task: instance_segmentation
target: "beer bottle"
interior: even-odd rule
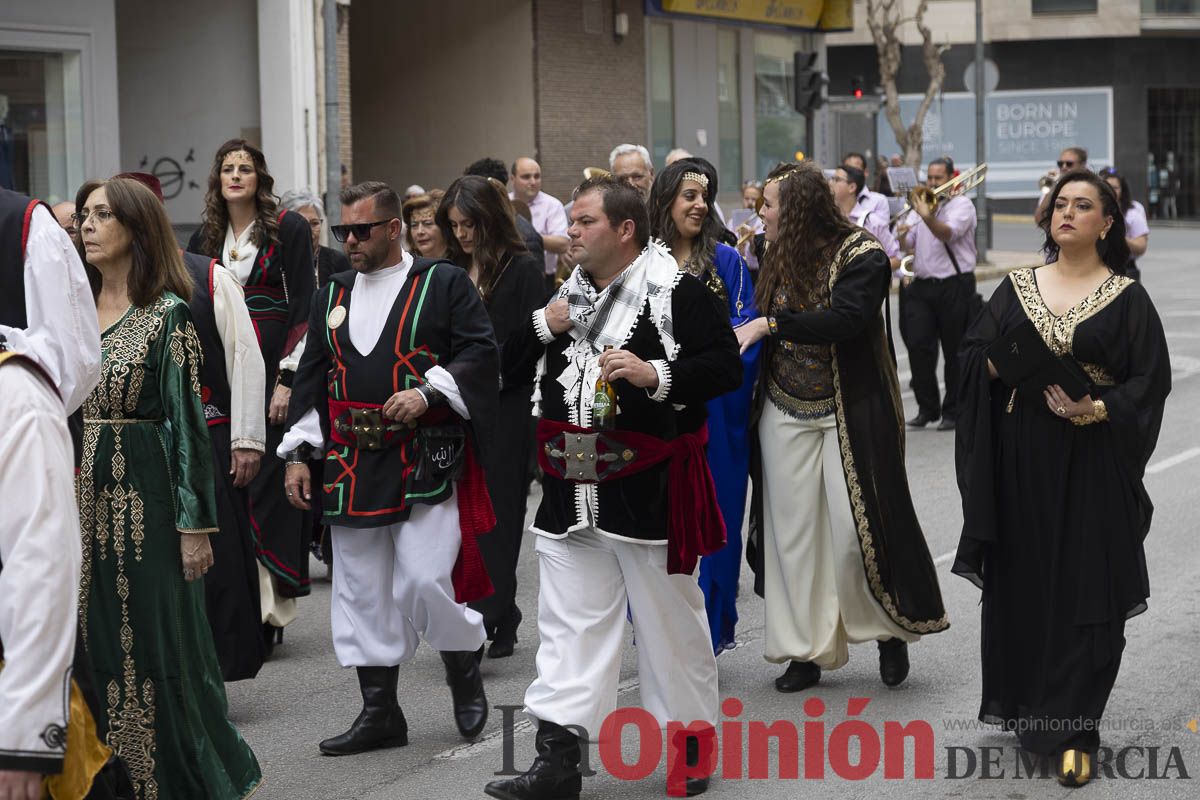
[[[611,383],[604,378],[603,371],[596,379],[592,413],[592,429],[602,431],[612,431],[615,427],[615,421],[617,402],[615,390]],[[612,346],[604,346],[604,352],[611,350]]]

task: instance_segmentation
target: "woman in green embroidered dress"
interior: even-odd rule
[[[107,742],[128,765],[140,798],[243,798],[255,791],[262,777],[253,753],[226,717],[226,696],[205,611],[202,576],[213,562],[208,536],[217,532],[210,447],[199,395],[200,347],[186,303],[192,288],[162,206],[148,189],[131,179],[86,184],[77,195],[83,256],[97,294],[103,360],[101,381],[84,404],[84,448],[79,487],[84,554],[80,600],[81,629],[105,715],[98,721]]]
[[[1144,287],[1122,274],[1128,257],[1123,216],[1112,188],[1091,172],[1075,171],[1061,177],[1048,199],[1044,221],[1048,262],[1043,268],[1015,270],[998,288],[961,343],[962,407],[957,429],[957,467],[964,508],[964,527],[953,571],[982,588],[982,695],[979,719],[1017,732],[1022,748],[1054,759],[1061,783],[1078,786],[1091,778],[1091,760],[1099,746],[1098,725],[1120,666],[1126,620],[1145,610],[1149,589],[1143,543],[1153,510],[1142,481],[1144,468],[1155,447],[1171,376],[1162,324]],[[1003,383],[988,355],[988,345],[1030,319],[1052,351],[1077,360],[1089,377],[1090,393],[1076,402],[1055,385],[1034,402]]]

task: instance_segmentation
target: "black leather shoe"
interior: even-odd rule
[[[489,707],[479,669],[477,653],[481,656],[482,646],[479,651],[444,651],[440,653],[446,668],[446,680],[451,689],[453,699],[455,723],[460,733],[464,738],[473,739],[482,731],[487,722]]]
[[[541,721],[536,736],[537,756],[528,771],[514,778],[490,782],[485,787],[486,794],[499,800],[578,800],[582,785],[582,778],[579,768],[581,754],[578,736],[553,723]]]
[[[685,784],[686,796],[691,797],[705,793],[709,787],[709,777],[705,776],[687,777]],[[697,736],[689,736],[686,741],[685,762],[688,767],[694,767],[699,764],[700,754],[700,742]]]
[[[884,684],[889,687],[894,687],[899,685],[907,678],[910,666],[907,645],[903,640],[893,638],[878,642],[879,653],[880,675]]]
[[[928,424],[937,420],[939,415],[931,414],[921,411],[918,415],[906,422],[908,427],[918,429],[923,428]]]
[[[819,681],[821,673],[821,668],[812,663],[792,660],[784,673],[775,680],[776,689],[781,692],[788,693],[801,691],[816,685]]]
[[[937,428],[938,431],[949,431],[954,430],[956,424],[954,419],[949,417],[943,417]]]
[[[318,745],[322,754],[334,756],[350,755],[381,748],[406,746],[408,742],[406,719],[397,701],[396,694],[399,666],[386,667],[358,667],[357,671],[363,700],[363,709],[348,731],[338,736],[324,740]]]
[[[517,629],[522,619],[522,614],[519,608],[514,606],[504,622],[496,627],[492,643],[488,648],[487,652],[488,658],[503,658],[512,656],[517,640]]]

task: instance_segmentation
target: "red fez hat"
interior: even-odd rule
[[[165,202],[159,179],[153,174],[142,172],[124,172],[114,176],[114,178],[127,178],[139,182],[151,190],[160,202]]]

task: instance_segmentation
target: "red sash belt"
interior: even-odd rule
[[[470,602],[493,594],[494,588],[486,570],[476,538],[494,529],[496,519],[486,484],[484,472],[477,460],[468,435],[468,442],[464,450],[464,462],[462,474],[454,487],[460,519],[462,542],[459,555],[452,572],[452,580],[456,594],[456,602]],[[339,444],[357,447],[353,433],[339,432],[333,423],[352,409],[382,409],[382,405],[329,399],[330,439]],[[440,406],[429,410],[417,420],[417,427],[448,424],[457,418],[450,409]],[[412,439],[416,428],[385,433],[386,447],[394,447]]]
[[[692,574],[700,557],[716,552],[726,545],[726,530],[718,505],[715,488],[705,455],[708,438],[707,426],[667,441],[648,434],[622,430],[599,432],[568,424],[542,419],[537,424],[538,458],[543,471],[558,478],[576,483],[601,483],[634,475],[668,460],[668,574]],[[595,462],[605,465],[582,471],[589,477],[581,479],[571,466],[581,461]]]

